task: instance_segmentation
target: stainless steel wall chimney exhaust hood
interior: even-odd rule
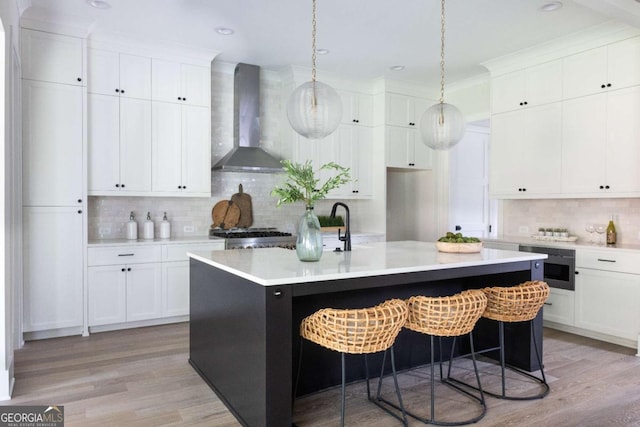
[[[260,96],[260,67],[253,65],[240,63],[235,67],[234,78],[234,148],[213,166],[211,170],[216,170],[232,172],[245,172],[274,173],[283,172],[282,164],[259,146],[260,134],[259,100]]]

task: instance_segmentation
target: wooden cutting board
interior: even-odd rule
[[[212,218],[213,222],[212,227],[220,227],[224,229],[229,229],[236,226],[240,217],[240,207],[232,201],[226,199],[215,204],[212,210]]]
[[[231,201],[235,203],[239,207],[240,211],[240,217],[238,222],[236,226],[240,228],[247,228],[251,226],[253,222],[252,209],[252,203],[251,196],[248,194],[243,192],[243,187],[240,183],[238,193],[236,193],[232,196]]]

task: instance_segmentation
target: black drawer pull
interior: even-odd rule
[[[544,305],[552,306],[554,304],[549,302],[544,302]]]
[[[134,254],[132,253],[128,253],[126,254],[118,254],[119,257],[128,256],[134,256]]]
[[[605,262],[614,263],[616,262],[616,260],[602,259],[598,258],[597,261]]]

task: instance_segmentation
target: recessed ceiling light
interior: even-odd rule
[[[327,49],[323,49],[321,48],[316,50],[316,53],[320,55],[325,55],[329,54],[330,51]]]
[[[392,71],[403,71],[405,68],[405,66],[401,65],[394,65],[396,66],[391,66],[388,68]]]
[[[87,3],[91,6],[98,9],[108,9],[112,6],[109,3],[103,0],[87,0]]]
[[[230,28],[223,27],[219,27],[214,30],[219,34],[224,35],[230,35],[234,34],[234,30]]]
[[[546,2],[543,6],[539,7],[541,11],[549,12],[558,10],[558,9],[562,8],[563,4],[561,2],[557,1]]]

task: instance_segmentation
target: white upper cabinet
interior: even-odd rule
[[[493,115],[491,121],[492,131],[490,149],[490,181],[489,188],[491,196],[513,198],[537,197],[541,195],[560,194],[562,121],[561,120],[561,103],[558,102],[524,110]]]
[[[432,103],[427,99],[392,93],[387,93],[385,99],[385,106],[386,118],[385,122],[387,125],[417,128],[421,117]]]
[[[151,58],[147,57],[126,54],[98,49],[89,49],[88,58],[88,92],[94,93],[144,99],[151,99]]]
[[[563,97],[566,99],[598,93],[607,90],[615,90],[640,84],[640,37],[636,37],[569,56],[564,59]]]
[[[83,87],[32,80],[23,80],[23,205],[28,206],[74,206],[82,203],[84,187],[84,176],[83,172],[84,158],[83,135]]]
[[[539,65],[493,78],[491,82],[491,109],[493,114],[559,101],[562,97],[562,70],[563,64],[562,60],[556,60]]]
[[[210,68],[201,66],[168,61],[152,58],[152,99],[158,101],[187,104],[206,107],[210,107],[211,103],[210,84]]]
[[[85,85],[85,77],[83,63],[83,40],[75,37],[27,29],[22,28],[21,36],[22,79],[26,79],[67,84],[81,86]]]
[[[373,97],[370,95],[361,93],[345,91],[338,91],[342,101],[343,110],[342,115],[342,123],[347,124],[356,124],[364,126],[373,126]]]
[[[328,138],[327,144],[322,143],[322,147],[319,151],[320,159],[320,165],[333,161],[342,166],[350,169],[351,182],[344,185],[330,192],[329,198],[370,198],[373,193],[373,130],[369,127],[342,125]],[[336,170],[329,170],[320,176],[323,181],[336,174]]]
[[[386,146],[386,167],[403,168],[421,170],[432,168],[432,150],[423,143],[417,129],[408,128],[393,126],[386,126],[385,142]]]
[[[210,110],[207,108],[159,102],[154,102],[152,114],[152,191],[169,195],[210,196],[211,188],[211,175]]]
[[[112,195],[120,193],[147,193],[151,191],[151,101],[131,98],[124,98],[95,94],[90,94],[88,107],[89,127],[88,172],[89,184],[88,188],[91,195]]]
[[[640,86],[627,88],[575,99],[563,102],[563,119],[562,184],[564,193],[582,196],[589,195],[600,197],[609,195],[628,196],[640,195],[640,170],[637,166],[640,155],[640,123],[637,119],[640,115]]]

